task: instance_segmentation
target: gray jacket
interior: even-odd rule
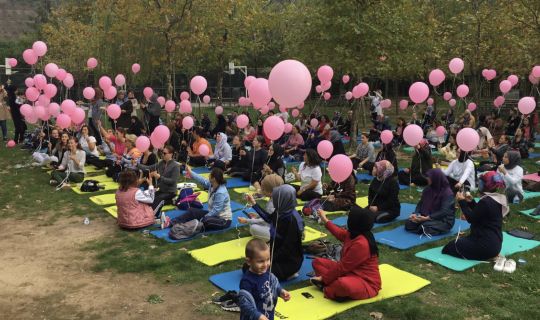
[[[157,186],[161,192],[170,193],[176,193],[177,189],[177,183],[180,173],[180,166],[178,162],[171,160],[168,162],[161,160],[156,164],[148,166],[140,164],[136,165],[140,170],[156,171],[160,174],[160,178],[157,182]]]

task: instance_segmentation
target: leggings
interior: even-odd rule
[[[377,223],[387,223],[392,221],[399,216],[399,213],[391,213],[387,211],[378,211],[372,213],[374,218],[374,222]]]
[[[67,176],[67,181],[70,182],[78,183],[83,182],[84,178],[84,173],[80,172],[73,172],[69,173],[69,177],[66,171],[62,171],[54,170],[51,174],[51,179],[56,181],[60,184]]]
[[[303,201],[309,201],[315,199],[319,199],[323,196],[322,195],[312,190],[306,190],[302,192],[302,194],[297,197]],[[298,193],[299,189],[300,191],[300,186],[296,185],[292,185]]]
[[[7,134],[7,120],[0,120],[0,126],[2,131],[3,139],[3,140],[7,140],[8,139]]]
[[[195,208],[189,208],[185,214],[173,220],[173,224],[180,223],[184,223],[195,219],[203,222],[206,231],[213,230],[220,230],[228,228],[232,222],[231,220],[226,220],[216,216],[207,216],[209,211],[201,209]]]
[[[175,196],[177,194],[173,193],[172,193],[157,191],[155,194],[154,198],[154,202],[152,203],[152,207],[155,213],[155,217],[159,217],[161,210],[162,207],[167,204],[172,204],[172,200]]]

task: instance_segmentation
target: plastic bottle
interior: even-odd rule
[[[90,221],[88,217],[85,217],[84,221],[83,219],[83,224],[85,225],[89,225],[90,223]]]
[[[515,195],[513,199],[513,204],[519,204],[520,201],[518,195]]]

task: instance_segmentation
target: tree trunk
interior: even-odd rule
[[[358,121],[358,117],[359,111],[358,113],[359,106],[357,105],[353,105],[352,111],[353,111],[351,123],[350,135],[349,148],[349,152],[355,152],[357,144]]]
[[[222,102],[223,92],[223,72],[222,70],[218,70],[217,78],[216,93],[216,102],[220,105],[222,105],[223,101]]]

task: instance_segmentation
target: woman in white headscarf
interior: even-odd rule
[[[219,131],[216,136],[216,143],[215,147],[214,154],[209,157],[208,162],[209,164],[213,163],[213,167],[217,167],[225,170],[226,166],[232,159],[232,151],[231,147],[227,142],[227,135]]]

